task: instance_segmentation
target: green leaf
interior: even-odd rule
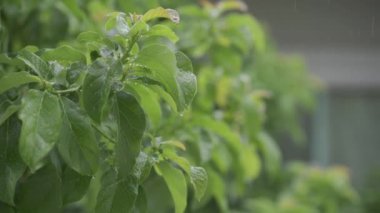
[[[25,163],[29,166],[32,171],[36,170],[39,163],[50,151],[55,145],[59,138],[62,121],[61,109],[60,108],[57,96],[36,90],[29,90],[22,99],[21,108],[19,112],[19,117],[23,123],[21,131],[19,150],[21,156]]]
[[[265,132],[261,132],[258,136],[259,147],[263,155],[265,168],[268,173],[269,174],[273,176],[277,174],[279,172],[281,164],[281,158],[282,158],[280,150],[278,146],[271,136],[267,133]]]
[[[175,140],[167,140],[169,141],[164,141],[159,143],[160,147],[175,147],[180,149],[184,151],[186,151],[186,147],[181,141]]]
[[[178,37],[172,29],[165,25],[163,25],[157,24],[159,25],[155,25],[152,27],[150,29],[145,35],[150,36],[163,36],[168,38],[171,42],[176,43],[179,39]]]
[[[256,151],[253,146],[250,145],[252,144],[243,144],[243,148],[239,157],[240,163],[241,161],[242,170],[241,172],[244,179],[244,181],[251,181],[257,177],[260,173],[261,165],[260,159]]]
[[[22,175],[26,167],[21,158],[18,152],[18,143],[21,125],[21,123],[14,117],[10,117],[4,124],[0,126],[0,183],[0,201],[4,202],[10,205],[14,205],[14,196],[16,185],[18,180]]]
[[[20,106],[18,105],[13,105],[9,103],[5,103],[0,105],[0,113],[1,111],[0,118],[0,125],[1,125],[11,116],[20,109]],[[3,108],[4,106],[4,110]]]
[[[130,29],[130,28],[125,18],[126,14],[121,12],[113,12],[109,14],[108,15],[108,19],[105,24],[105,29],[108,33],[109,35],[113,36],[117,34],[124,36],[125,36],[129,33]]]
[[[98,42],[102,40],[102,36],[99,33],[91,31],[86,31],[88,32],[83,32],[78,35],[77,39],[78,41],[86,43],[87,42]]]
[[[176,79],[180,89],[179,92],[181,101],[185,107],[190,105],[196,93],[197,89],[197,84],[196,77],[193,73],[193,69],[191,61],[185,54],[181,52],[177,52],[176,55],[177,67],[178,65],[179,71],[177,72]]]
[[[83,83],[83,92],[82,94],[83,104],[86,111],[93,120],[99,123],[102,118],[105,105],[107,102],[111,88],[111,84],[113,75],[117,72],[121,72],[122,68],[121,62],[114,61],[111,59],[98,59],[91,65]]]
[[[91,181],[91,176],[87,176],[83,175],[80,174],[68,167],[66,167],[63,172],[62,179],[62,188],[63,192],[62,193],[63,203],[64,205],[70,203],[80,200],[85,194],[87,192],[89,185]]]
[[[197,115],[193,115],[193,123],[197,126],[201,127],[215,133],[227,141],[229,146],[232,150],[233,153],[237,156],[239,156],[241,151],[242,147],[240,140],[240,136],[235,132],[224,122],[215,120],[211,117],[200,114],[195,114]]]
[[[39,78],[37,76],[31,75],[27,72],[22,71],[20,72],[11,72],[7,73],[3,76],[0,79],[0,94],[12,88],[17,87],[24,84],[35,82],[41,82]]]
[[[30,213],[31,211],[41,213],[45,213],[60,212],[62,205],[62,194],[61,181],[54,166],[50,164],[39,170],[25,180],[20,183],[16,196],[16,200],[17,212],[22,213]]]
[[[187,204],[187,187],[185,178],[183,173],[179,170],[171,166],[169,163],[165,162],[160,162],[157,166],[168,187],[174,202],[175,209],[175,213],[180,213],[184,212]]]
[[[133,209],[138,193],[138,186],[137,181],[132,178],[124,179],[118,179],[115,170],[109,169],[103,176],[101,182],[101,188],[98,195],[97,200],[96,209],[95,213],[129,213]]]
[[[195,196],[198,201],[200,201],[204,194],[207,188],[208,177],[206,172],[204,168],[200,167],[194,167],[192,166],[190,170],[190,180],[192,185],[193,185],[195,192]]]
[[[50,61],[55,61],[72,62],[76,62],[80,61],[81,62],[86,62],[86,58],[84,54],[70,46],[66,45],[64,45],[54,49],[45,51],[42,55],[41,57],[45,60]]]
[[[209,185],[209,189],[214,197],[222,213],[223,212],[230,212],[228,207],[226,187],[224,180],[223,181],[222,176],[217,173],[213,170],[212,169],[208,169]]]
[[[152,9],[148,11],[143,15],[142,20],[146,22],[154,19],[161,18],[165,18],[169,19],[173,22],[175,23],[179,23],[180,21],[180,17],[177,11],[172,9],[165,9],[161,7],[157,7],[159,8]]]
[[[121,176],[125,177],[129,176],[132,172],[138,156],[140,152],[141,148],[141,141],[145,130],[146,124],[145,115],[143,110],[140,106],[135,97],[127,93],[123,92],[117,92],[115,96],[115,104],[114,115],[117,120],[118,125],[117,136],[117,143],[115,147],[115,158],[116,156],[115,162]]]
[[[147,212],[147,208],[148,202],[146,194],[143,188],[141,187],[139,187],[138,194],[134,210],[133,212],[136,213],[145,213]]]
[[[165,149],[163,149],[162,156],[163,156],[179,166],[180,167],[188,174],[192,173],[191,172],[191,166],[189,161],[185,158],[177,155],[177,154],[173,149],[167,148]]]
[[[151,72],[144,73],[147,77],[159,82],[163,85],[165,89],[172,97],[175,101],[179,111],[182,111],[189,105],[195,94],[196,88],[196,84],[195,77],[189,69],[188,61],[184,59],[184,55],[180,53],[176,55],[173,51],[166,46],[159,44],[153,44],[155,43],[149,45],[142,48],[137,57],[136,62],[142,66],[144,66],[151,70]],[[180,69],[177,68],[177,56],[179,60],[178,66],[180,66]]]
[[[162,45],[157,45],[153,44],[145,47],[140,51],[136,60],[136,63],[146,67],[152,71],[151,73],[147,73],[147,76],[159,82],[164,85],[165,90],[171,95],[178,105],[179,101],[178,94],[178,88],[176,82],[175,76],[176,70],[176,61],[174,53],[167,47]]]
[[[58,145],[58,150],[61,155],[67,164],[73,169],[79,173],[83,175],[91,175],[95,173],[98,167],[99,156],[99,152],[97,144],[97,140],[95,134],[91,125],[91,122],[87,115],[83,112],[77,104],[66,98],[62,96],[61,101],[63,116],[63,121],[61,133],[60,138]]]
[[[140,84],[132,82],[126,85],[135,96],[138,97],[139,102],[141,106],[146,114],[153,128],[157,127],[160,123],[162,114],[159,100],[159,96],[153,91],[149,88],[143,84]]]
[[[47,63],[44,61],[38,56],[32,52],[25,49],[24,49],[19,52],[18,57],[20,59],[28,66],[37,74],[41,77],[48,79],[52,76],[52,74]]]
[[[172,96],[166,92],[163,88],[157,85],[145,85],[148,87],[163,99],[174,112],[178,112],[176,103],[175,102]]]

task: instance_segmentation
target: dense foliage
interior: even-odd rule
[[[331,179],[321,180],[326,173],[320,169],[316,181],[301,172],[291,173],[296,181],[278,189],[288,192],[284,199],[257,189],[261,181],[278,182],[283,172],[281,168],[281,154],[274,137],[281,133],[288,133],[298,140],[302,140],[302,131],[299,125],[299,110],[312,107],[314,89],[312,81],[299,60],[279,57],[268,40],[260,24],[245,12],[246,6],[240,1],[227,1],[214,4],[204,1],[199,5],[186,1],[171,3],[164,1],[85,1],[65,0],[61,2],[49,1],[5,1],[1,5],[0,47],[3,53],[0,57],[0,212],[58,212],[63,211],[108,212],[220,212],[250,212],[271,209],[277,212],[302,212],[306,209],[325,212],[325,208],[338,208],[356,198],[347,181],[335,183],[336,179],[346,178],[346,173],[331,173]],[[324,199],[304,201],[306,191],[299,190],[319,182],[327,182],[327,187],[339,185],[332,197],[337,200],[332,207]],[[317,194],[323,198],[328,192],[322,190]],[[159,5],[173,8],[181,5],[177,10],[165,9]],[[290,199],[292,206],[284,205]]]

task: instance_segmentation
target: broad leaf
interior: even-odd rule
[[[36,170],[39,163],[50,151],[55,145],[59,138],[62,121],[61,111],[57,96],[36,90],[29,90],[25,95],[22,100],[21,108],[19,112],[19,118],[23,121],[21,132],[19,150],[21,156],[25,163],[29,166],[32,171]]]
[[[153,44],[145,47],[139,52],[136,62],[141,65],[146,67],[152,71],[146,74],[148,77],[162,84],[167,92],[171,95],[179,106],[179,97],[178,88],[175,77],[176,73],[176,59],[174,54],[168,47],[161,45],[157,45]]]
[[[186,158],[177,155],[177,154],[173,149],[167,148],[166,149],[164,148],[162,153],[162,157],[163,156],[179,166],[180,167],[188,174],[190,174],[191,170],[191,166],[189,162]]]
[[[18,143],[21,125],[21,123],[14,117],[10,117],[4,124],[0,126],[0,183],[0,201],[4,202],[10,205],[14,205],[14,196],[16,185],[18,180],[22,175],[26,167],[21,158],[18,152]]]
[[[49,50],[43,53],[41,57],[45,60],[50,61],[55,61],[72,62],[76,62],[80,61],[82,62],[86,62],[86,58],[84,54],[70,46],[65,45],[55,49]]]
[[[20,183],[16,196],[16,205],[19,213],[30,213],[31,211],[41,213],[45,213],[60,212],[62,205],[62,194],[61,181],[58,175],[56,170],[53,165],[49,164],[36,172],[25,180]]]
[[[92,119],[97,122],[100,122],[102,118],[105,105],[108,99],[111,88],[111,84],[113,75],[117,72],[121,72],[122,67],[120,63],[111,59],[98,59],[91,65],[86,76],[84,80],[83,87],[83,91],[82,96],[84,108]]]
[[[193,185],[195,192],[195,196],[198,201],[200,201],[204,194],[207,188],[208,177],[206,171],[201,167],[194,167],[192,166],[190,170],[190,180],[192,185]]]
[[[250,144],[243,144],[243,148],[241,152],[240,153],[239,158],[241,165],[242,171],[241,169],[241,174],[245,182],[246,181],[251,181],[257,177],[260,173],[261,168],[261,164],[260,159],[256,151],[252,145]]]
[[[150,30],[144,35],[151,36],[162,36],[168,38],[171,42],[176,43],[179,39],[178,37],[172,29],[165,25],[162,25],[158,24],[160,25],[155,25],[150,28]]]
[[[183,173],[166,162],[161,162],[161,163],[157,165],[159,171],[164,179],[166,184],[168,187],[174,202],[175,210],[176,213],[180,213],[184,212],[187,204],[187,187],[185,177]]]
[[[227,196],[226,186],[224,180],[223,180],[221,175],[217,173],[213,170],[212,169],[208,169],[209,184],[208,187],[211,193],[214,197],[217,203],[219,208],[220,208],[221,212],[230,212],[228,207]]]
[[[17,87],[24,84],[35,82],[40,82],[40,79],[36,76],[32,75],[27,72],[22,71],[20,72],[11,72],[7,73],[3,76],[0,79],[0,94],[12,88]]]
[[[132,178],[122,179],[118,179],[115,170],[110,169],[102,176],[101,187],[97,198],[96,213],[129,213],[134,207],[135,202],[138,194],[138,185],[136,180]]]
[[[117,92],[115,96],[115,100],[114,115],[117,120],[118,125],[117,136],[117,143],[115,148],[116,154],[116,165],[118,169],[121,176],[125,177],[129,176],[132,172],[141,148],[141,141],[145,130],[146,124],[145,116],[143,110],[140,106],[135,97],[127,93],[123,92]]]
[[[146,213],[147,211],[148,200],[147,199],[146,194],[143,188],[139,186],[137,199],[135,205],[135,207],[133,213]]]
[[[159,123],[160,123],[162,114],[161,109],[159,97],[156,93],[149,88],[147,87],[143,84],[139,84],[131,82],[127,84],[127,86],[132,93],[138,98],[140,104],[147,116],[149,120],[152,127],[158,127]]]
[[[197,126],[201,127],[215,133],[227,141],[230,147],[235,155],[238,156],[241,149],[242,149],[239,135],[232,130],[227,124],[222,121],[215,120],[210,117],[200,114],[198,114],[193,116],[193,123]]]
[[[28,66],[37,74],[41,77],[48,79],[52,76],[52,74],[47,63],[44,61],[38,56],[32,52],[25,49],[24,49],[20,51],[18,57],[20,59]]]
[[[64,169],[62,177],[62,192],[63,204],[71,203],[79,200],[84,196],[88,189],[91,180],[91,176],[85,176],[78,173],[68,167]]]
[[[172,9],[165,9],[161,7],[157,7],[159,8],[152,9],[148,11],[143,15],[142,20],[146,22],[154,19],[161,18],[165,18],[169,19],[173,22],[175,23],[179,23],[180,21],[180,17],[177,11]]]
[[[191,73],[192,69],[188,62],[190,61],[181,53],[176,54],[170,49],[165,45],[153,43],[142,48],[137,57],[136,62],[142,66],[147,67],[151,72],[144,73],[146,76],[162,84],[167,92],[170,94],[175,101],[179,111],[183,111],[190,103],[195,95],[196,89],[196,81],[195,76]],[[177,61],[177,56],[178,58],[178,64]]]
[[[193,73],[193,69],[191,61],[185,54],[181,52],[177,52],[176,55],[177,67],[178,65],[179,71],[177,72],[176,79],[180,89],[179,90],[181,102],[184,106],[185,107],[190,105],[196,93],[197,89],[197,84],[196,77]]]
[[[20,109],[20,106],[18,105],[12,105],[9,101],[5,101],[0,103],[0,125],[1,125],[11,116]]]
[[[61,155],[67,164],[73,169],[83,175],[91,175],[95,173],[97,169],[98,165],[99,149],[98,151],[97,141],[95,134],[91,125],[91,122],[87,115],[83,112],[77,104],[66,98],[62,97],[61,101],[62,105],[63,121],[60,139],[58,145],[58,149]]]
[[[258,136],[258,141],[260,150],[261,150],[264,160],[265,168],[269,175],[274,176],[278,174],[281,164],[281,158],[282,158],[280,150],[277,144],[269,134],[265,132],[261,132]]]

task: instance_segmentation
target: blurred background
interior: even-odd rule
[[[364,191],[373,178],[379,180],[380,168],[379,152],[380,148],[380,2],[376,0],[325,0],[321,1],[311,0],[248,0],[247,3],[251,12],[263,23],[266,29],[276,42],[279,51],[285,55],[298,55],[305,59],[307,68],[324,83],[324,88],[318,96],[317,106],[314,115],[305,118],[304,125],[307,130],[310,143],[301,144],[293,143],[288,140],[281,144],[285,160],[301,159],[322,166],[337,164],[345,165],[349,168],[354,186]]]

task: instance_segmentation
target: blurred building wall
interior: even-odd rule
[[[305,147],[307,155],[304,159],[323,165],[328,165],[337,163],[346,165],[350,167],[355,185],[360,185],[364,182],[366,175],[376,168],[380,168],[380,1],[376,0],[247,0],[250,9],[257,18],[264,23],[282,53],[301,55],[305,60],[310,71],[325,82],[327,90],[320,95],[319,107],[317,107],[310,138],[310,145]],[[291,155],[300,155],[295,152],[285,150],[285,158],[292,159]]]

